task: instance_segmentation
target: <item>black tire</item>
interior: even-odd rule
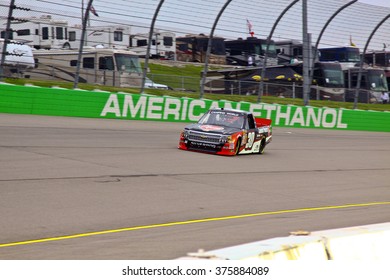
[[[260,143],[259,152],[257,153],[262,154],[264,153],[264,151],[266,145],[266,141],[265,137],[263,137]]]
[[[240,150],[241,142],[241,138],[239,138],[236,143],[235,148],[235,153],[233,154],[237,155],[238,155],[238,154]]]
[[[70,44],[68,43],[64,43],[63,47],[61,48],[68,50],[71,48]]]

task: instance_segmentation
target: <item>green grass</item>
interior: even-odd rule
[[[158,83],[164,83],[170,85],[168,82],[170,77],[177,80],[181,77],[193,78],[195,82],[193,88],[186,87],[186,89],[190,89],[195,92],[172,91],[153,89],[145,89],[145,93],[153,94],[158,96],[167,95],[174,97],[187,97],[196,99],[200,97],[199,86],[201,76],[200,74],[203,69],[203,66],[193,65],[190,64],[169,66],[151,62],[149,64],[150,73],[153,73],[153,80]],[[12,79],[8,78],[3,81],[10,83],[22,85],[27,83],[43,87],[48,87],[57,86],[72,89],[73,87],[73,83],[56,81],[42,81],[26,79]],[[258,97],[254,95],[250,96],[238,95],[232,95],[228,94],[224,95],[218,94],[204,94],[203,98],[207,99],[216,100],[222,99],[236,102],[243,101],[254,103],[257,103]],[[99,85],[86,84],[80,83],[77,87],[87,90],[92,90],[96,89],[114,92],[118,92],[139,93],[139,89],[129,88],[122,88]],[[272,96],[263,96],[260,102],[269,103],[273,103],[285,105],[292,105],[303,106],[304,104],[302,99],[281,98]],[[323,101],[311,100],[309,105],[316,107],[344,108],[349,109],[353,109],[353,103],[345,102]],[[363,110],[386,111],[390,111],[390,104],[372,104],[358,103],[358,109]],[[178,87],[172,86],[174,88]]]
[[[148,65],[151,73],[156,74],[167,75],[184,76],[189,77],[200,78],[200,73],[202,69],[203,71],[203,67],[195,65],[176,65],[170,66],[159,64],[149,63]]]

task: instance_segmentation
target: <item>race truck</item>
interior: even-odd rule
[[[229,156],[254,153],[263,154],[266,145],[270,143],[272,139],[272,119],[255,118],[252,113],[246,111],[220,108],[221,109],[211,109],[202,116],[197,123],[187,125],[180,134],[179,149],[203,152]]]

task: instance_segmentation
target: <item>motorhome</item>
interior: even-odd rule
[[[240,68],[212,70],[207,72],[205,91],[209,93],[236,94],[244,94],[249,95],[258,93],[259,89],[259,81],[261,81],[262,67],[250,67]],[[303,63],[297,63],[292,65],[286,65],[270,66],[266,68],[264,79],[265,83],[265,94],[275,96],[282,97],[303,98],[303,90],[302,86],[303,82]],[[314,68],[314,73],[310,93],[310,99],[315,99],[339,101],[343,101],[345,92],[343,72],[339,63],[331,62],[316,62]]]
[[[85,47],[80,62],[79,83],[85,83],[121,87],[140,87],[142,82],[142,71],[138,55],[131,51],[108,48],[101,48]],[[35,50],[33,53],[35,61],[35,67],[27,72],[26,70],[25,78],[44,80],[56,80],[74,82],[75,80],[78,61],[78,51],[68,50]]]
[[[385,73],[388,85],[389,87],[390,85],[390,51],[386,51],[384,50],[382,51],[373,51],[365,54],[365,55],[364,59],[367,64],[373,67],[379,67],[383,69]]]
[[[11,33],[11,39],[28,45],[36,49],[79,49],[82,32],[82,25],[69,25],[67,20],[54,19],[51,15],[43,15],[40,17],[35,17],[23,18],[23,21],[11,21],[11,28],[15,31]],[[87,26],[86,31],[84,46],[95,46],[99,45],[108,48],[128,49],[130,42],[131,27],[123,25],[110,25],[108,26]],[[5,30],[1,30],[1,38],[5,38]]]
[[[360,67],[353,67],[344,70],[345,80],[347,90],[346,95],[346,101],[350,102],[354,102],[355,97],[357,90],[356,88],[358,83],[359,75],[359,71],[361,70],[360,83],[360,88],[358,91],[357,101],[363,103],[381,103],[381,93],[389,90],[384,69],[377,67],[364,67],[360,70]]]
[[[386,79],[386,73],[383,66],[381,67],[371,67],[379,65],[373,65],[374,56],[365,54],[369,64],[365,64],[360,68],[361,58],[359,48],[352,46],[344,46],[340,47],[319,48],[319,60],[322,62],[339,62],[344,73],[345,87],[346,88],[345,101],[354,102],[356,92],[358,92],[357,101],[364,103],[378,103],[381,101],[380,96],[382,91],[388,91],[388,85]],[[360,88],[358,91],[356,88],[359,82],[358,81],[360,69]]]
[[[260,39],[256,37],[249,37],[245,39],[239,38],[236,40],[226,40],[225,45],[227,56],[227,64],[233,65],[244,66],[262,66],[264,63],[265,56],[267,48],[267,39]],[[268,46],[267,59],[267,66],[273,66],[277,65],[277,56],[276,51],[275,44],[273,40],[271,40]]]
[[[287,65],[295,63],[302,62],[303,60],[303,43],[297,40],[282,40],[280,41],[275,41],[275,45],[277,56],[278,64],[281,65]]]
[[[204,34],[195,35],[193,34],[189,34],[183,37],[176,37],[176,55],[178,61],[191,62],[197,62],[204,63],[205,61],[208,45],[209,37]],[[226,59],[225,38],[222,37],[214,36],[211,43],[211,50],[209,58],[209,64],[219,64],[223,65],[226,64]]]
[[[13,31],[10,38],[14,40],[25,44],[36,49],[55,49],[62,48],[69,49],[71,46],[68,37],[68,21],[64,20],[54,19],[49,15],[43,15],[40,17],[35,17],[23,18],[23,21],[11,21],[11,27]],[[5,31],[4,28],[1,32],[1,38],[5,38]]]
[[[152,42],[150,50],[150,58],[157,58],[175,60],[176,44],[176,37],[175,33],[167,31],[162,31],[154,30],[152,37]],[[137,53],[140,57],[146,57],[149,35],[149,33],[136,33],[138,34],[131,35],[129,49]]]
[[[131,26],[119,25],[113,25],[111,26],[88,26],[86,30],[84,46],[90,46],[94,47],[99,46],[106,48],[127,49],[129,45],[131,30]],[[80,47],[80,43],[82,31],[82,25],[76,25],[69,28],[69,42],[72,49],[77,49]]]
[[[29,46],[14,42],[15,41],[11,41],[7,43],[6,48],[3,67],[3,75],[6,77],[18,77],[22,75],[28,69],[34,67],[34,60],[32,50]],[[4,39],[0,39],[0,52],[2,52],[4,47]]]
[[[356,66],[359,65],[360,61],[360,53],[359,48],[352,46],[344,46],[342,47],[338,47],[320,48],[318,51],[319,61],[328,62],[332,62],[336,61],[340,63],[343,69],[344,70],[348,70],[348,69]]]

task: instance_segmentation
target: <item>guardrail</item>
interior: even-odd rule
[[[215,250],[190,253],[186,256],[178,259],[187,259],[194,260],[198,259],[221,260],[246,260],[250,259],[269,260],[309,260],[313,261],[320,260],[384,260],[389,259],[390,245],[390,223],[376,224],[330,230],[311,232],[293,232],[289,237],[279,237]]]
[[[289,105],[259,103],[237,102],[222,100],[194,99],[185,97],[179,98],[167,96],[157,96],[145,94],[131,94],[116,92],[75,90],[56,88],[48,88],[32,86],[22,86],[7,84],[0,84],[0,113],[7,113],[80,117],[159,121],[180,122],[196,122],[202,114],[211,108],[220,107],[238,109],[252,112],[255,116],[273,119],[273,126],[303,128],[314,128],[367,131],[390,132],[390,112],[368,111],[330,108],[304,107]]]

